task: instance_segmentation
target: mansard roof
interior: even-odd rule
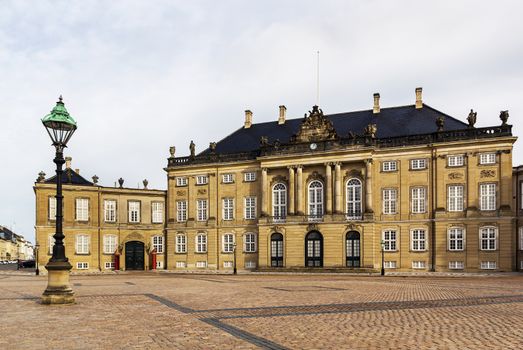
[[[344,138],[354,135],[363,135],[367,126],[374,123],[377,127],[376,138],[379,139],[435,133],[438,129],[436,121],[439,117],[444,117],[443,131],[464,130],[468,125],[423,103],[423,108],[416,109],[414,105],[386,108],[382,108],[379,113],[374,114],[372,109],[367,110],[324,115],[327,119],[331,121],[337,135]],[[276,141],[282,144],[292,143],[293,137],[298,133],[305,118],[287,119],[284,124],[280,124],[276,121],[253,124],[250,128],[240,128],[217,143],[215,153],[222,154],[252,152],[260,149],[260,139],[265,136],[269,145]],[[200,155],[209,154],[211,150],[207,149]]]
[[[75,185],[94,186],[94,184],[81,176],[71,168],[66,168],[63,172],[61,177],[63,186],[64,185]],[[44,183],[51,184],[56,184],[56,175],[53,176],[45,180]]]

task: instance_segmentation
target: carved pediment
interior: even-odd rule
[[[317,224],[315,223],[311,223],[309,224],[308,224],[307,228],[307,232],[314,231],[319,231],[319,228]]]
[[[347,171],[345,174],[347,179],[350,178],[356,178],[363,179],[363,175],[362,171],[355,169],[354,169]]]
[[[325,182],[324,179],[325,178],[316,171],[315,171],[309,175],[307,179],[307,183],[308,182],[315,180],[318,180],[322,182]]]
[[[339,138],[333,126],[332,122],[324,116],[323,111],[317,106],[313,106],[313,110],[309,112],[309,116],[305,115],[299,131],[293,136],[292,140],[295,142],[311,142],[329,140],[333,140]]]
[[[277,175],[272,178],[270,183],[271,185],[272,186],[278,183],[282,183],[287,184],[287,178],[285,176],[279,175]]]
[[[144,236],[141,234],[137,232],[133,232],[131,233],[125,237],[124,241],[126,242],[129,241],[144,241]]]

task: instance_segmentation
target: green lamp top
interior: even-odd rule
[[[62,96],[60,94],[59,100],[56,104],[56,106],[52,109],[51,113],[47,115],[42,119],[42,123],[47,127],[54,129],[65,129],[74,130],[77,126],[76,121],[72,118],[67,110],[64,105]]]

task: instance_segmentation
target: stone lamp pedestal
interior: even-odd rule
[[[48,285],[42,296],[42,304],[70,304],[75,302],[74,293],[70,286],[69,281],[70,271],[72,267],[69,262],[50,262],[45,266],[48,271]]]

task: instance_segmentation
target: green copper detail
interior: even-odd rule
[[[71,117],[69,113],[65,107],[63,101],[62,96],[60,96],[58,101],[52,111],[42,119],[42,123],[47,127],[54,129],[60,129],[73,130],[77,128],[77,124],[75,120]]]

